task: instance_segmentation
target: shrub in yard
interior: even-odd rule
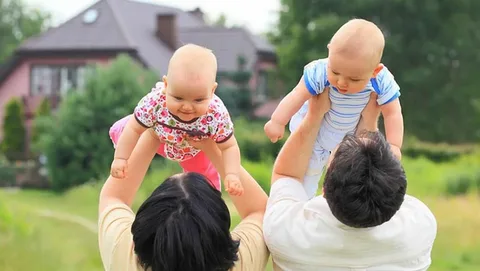
[[[107,67],[97,67],[89,78],[83,91],[72,91],[62,102],[56,116],[41,124],[46,132],[41,135],[40,144],[41,151],[46,155],[49,178],[53,189],[57,191],[63,191],[71,187],[79,185],[94,179],[100,179],[107,174],[113,157],[114,149],[108,134],[110,126],[117,120],[133,112],[135,106],[141,98],[151,90],[158,78],[155,74],[142,68],[127,56],[120,56]]]
[[[0,145],[0,149],[5,155],[8,160],[13,161],[22,159],[24,154],[25,148],[25,139],[26,131],[24,121],[24,111],[23,104],[20,99],[14,98],[9,101],[6,105],[3,126],[3,140]]]
[[[446,191],[447,195],[455,196],[458,195],[462,195],[466,194],[471,190],[469,189],[475,188],[476,183],[475,185],[476,180],[473,176],[463,175],[459,175],[459,176],[452,178],[450,178],[447,182],[446,187]]]
[[[51,105],[49,99],[46,98],[42,100],[35,113],[35,117],[33,122],[32,133],[31,141],[34,149],[36,149],[41,134],[45,132],[42,128],[45,128],[45,126],[41,124],[42,120],[42,119],[46,118],[48,119],[51,115]]]

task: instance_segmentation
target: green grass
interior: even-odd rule
[[[57,270],[88,271],[102,270],[95,231],[97,215],[98,196],[102,183],[82,185],[62,195],[46,191],[16,191],[0,190],[0,271],[44,270]],[[477,189],[471,189],[467,195],[457,196],[446,196],[446,184],[460,176],[470,176],[473,183],[478,184],[477,168],[480,163],[480,156],[466,156],[454,162],[436,164],[425,159],[407,159],[403,161],[408,177],[409,183],[408,192],[423,200],[432,210],[438,220],[438,233],[432,256],[433,264],[429,270],[438,271],[453,271],[458,270],[469,271],[480,270],[480,213],[480,198]],[[134,210],[166,176],[179,170],[175,165],[167,164],[163,170],[154,172],[148,175],[138,194],[134,206]],[[266,189],[269,182],[272,162],[253,163],[245,161],[244,166]],[[88,222],[86,226],[67,218],[72,215],[82,218]],[[232,221],[235,226],[241,220],[232,208]],[[43,212],[47,210],[55,212],[56,217],[45,217]],[[225,196],[229,207],[233,206]],[[272,270],[270,265],[266,270]]]
[[[2,216],[12,217],[14,221],[10,220],[10,225],[15,224],[14,228],[9,229],[5,220],[0,221],[0,224],[5,224],[0,232],[0,249],[2,255],[0,259],[0,270],[6,271],[49,270],[69,270],[74,271],[93,270],[102,270],[101,260],[99,255],[96,234],[87,228],[72,222],[44,217],[37,212],[54,206],[58,198],[51,197],[52,202],[40,196],[41,200],[28,201],[27,195],[41,195],[41,193],[36,194],[20,192],[16,194],[9,193],[2,191],[0,198],[4,204],[4,208],[0,209]]]

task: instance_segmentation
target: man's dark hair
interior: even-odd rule
[[[347,135],[339,145],[325,176],[324,187],[324,195],[332,213],[339,221],[348,226],[356,228],[364,228],[378,226],[391,219],[398,210],[403,202],[407,186],[406,175],[400,162],[391,152],[389,144],[380,132],[369,132],[359,136]]]
[[[132,226],[132,230],[135,253],[144,269],[150,268],[154,271],[226,271],[231,269],[238,258],[237,254],[239,242],[232,239],[229,231],[231,223],[229,210],[221,197],[221,193],[212,187],[204,176],[196,173],[185,173],[175,175],[166,179],[139,208]]]

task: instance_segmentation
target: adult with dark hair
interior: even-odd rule
[[[437,231],[436,219],[427,206],[417,199],[406,194],[407,181],[405,173],[400,162],[393,154],[388,143],[376,127],[379,111],[373,96],[363,112],[356,135],[347,135],[332,154],[328,163],[323,186],[323,195],[309,199],[301,183],[308,166],[310,156],[325,112],[329,111],[330,103],[327,90],[323,93],[310,99],[308,113],[300,126],[287,140],[275,162],[272,178],[272,185],[264,220],[264,237],[275,264],[275,270],[292,271],[310,271],[327,270],[332,271],[355,270],[371,271],[400,270],[427,270],[431,263],[431,252]]]
[[[125,179],[108,178],[101,191],[99,206],[99,245],[101,256],[105,270],[120,271],[124,270],[181,271],[225,271],[232,270],[259,271],[265,269],[269,254],[263,239],[262,222],[267,200],[267,196],[254,179],[242,168],[240,176],[244,189],[243,195],[230,197],[243,221],[230,233],[231,220],[229,211],[219,191],[214,188],[203,175],[195,173],[183,173],[174,175],[166,179],[142,204],[135,215],[131,208],[135,194],[140,186],[159,144],[158,137],[149,132],[142,135],[138,143],[141,147],[135,148],[129,161],[129,176]],[[224,177],[220,151],[212,140],[191,143],[205,151],[219,171]]]

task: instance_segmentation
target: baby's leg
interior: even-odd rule
[[[330,153],[329,151],[318,147],[314,147],[307,171],[304,177],[303,185],[309,199],[315,197],[317,192],[320,180],[324,169],[329,157]]]
[[[212,186],[221,192],[221,185],[219,173],[203,151],[202,151],[192,158],[185,161],[180,162],[180,164],[184,170],[184,172],[194,172],[199,173],[207,177]]]
[[[115,122],[111,127],[109,131],[109,135],[113,143],[115,149],[117,144],[117,143],[124,128],[132,115],[129,115]],[[164,157],[165,157],[164,148],[164,144],[160,144],[159,149],[158,147],[157,154],[158,154]]]

